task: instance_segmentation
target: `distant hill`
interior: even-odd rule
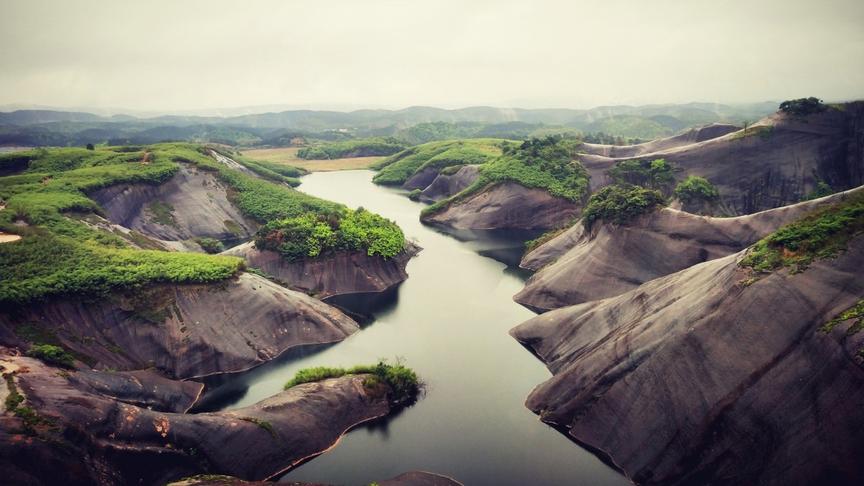
[[[316,138],[342,138],[404,135],[412,144],[450,137],[498,137],[523,138],[551,130],[576,130],[584,132],[600,132],[623,138],[649,139],[671,135],[686,128],[717,122],[739,123],[745,120],[756,120],[775,111],[776,102],[739,105],[693,103],[678,105],[609,106],[585,110],[500,108],[479,106],[451,110],[431,107],[416,106],[398,110],[360,110],[348,112],[308,110],[293,110],[226,117],[169,115],[147,118],[126,115],[102,116],[90,113],[49,110],[19,110],[0,113],[0,144],[40,145],[79,145],[89,143],[151,143],[171,140],[227,143],[235,145],[278,144],[280,140],[289,140],[298,135]],[[411,129],[426,124],[425,128]]]

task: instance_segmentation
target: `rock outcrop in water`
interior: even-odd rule
[[[338,342],[359,329],[356,323],[336,309],[302,293],[287,289],[259,276],[244,273],[235,279],[216,285],[168,285],[147,289],[113,294],[107,298],[95,300],[66,299],[37,304],[0,313],[0,342],[12,346],[22,346],[23,325],[54,337],[65,347],[84,357],[93,368],[127,370],[153,367],[170,377],[187,378],[245,370],[272,359],[295,346]]]
[[[393,258],[385,258],[378,256],[369,256],[364,252],[345,252],[309,259],[291,262],[284,259],[279,253],[269,250],[258,250],[253,242],[247,242],[223,253],[244,258],[248,266],[258,269],[284,283],[291,288],[301,291],[322,299],[338,295],[365,293],[381,293],[403,282],[407,277],[406,266],[409,260],[421,250],[417,245],[406,241],[406,248]]]
[[[110,221],[158,240],[166,246],[180,250],[200,251],[200,247],[192,240],[201,237],[208,237],[230,244],[235,244],[251,237],[259,225],[245,216],[228,200],[228,188],[210,171],[201,170],[187,164],[181,164],[181,170],[171,179],[162,185],[134,184],[121,184],[98,190],[90,195],[102,208]]]
[[[861,484],[864,472],[859,452],[864,448],[864,370],[860,361],[864,334],[856,331],[854,318],[842,322],[828,333],[821,326],[858,303],[864,294],[864,238],[859,234],[837,258],[813,262],[804,272],[775,271],[754,281],[737,264],[744,252],[706,262],[649,282],[616,297],[566,307],[545,313],[513,329],[511,334],[544,361],[555,376],[532,391],[526,405],[548,423],[553,424],[615,465],[637,484],[678,485],[724,485],[753,484],[774,485]]]
[[[614,296],[635,288],[648,281],[689,267],[696,264],[740,251],[785,224],[812,210],[844,199],[854,194],[864,192],[864,187],[818,199],[735,218],[715,218],[695,215],[666,207],[642,216],[627,225],[596,224],[589,232],[579,222],[560,235],[525,255],[520,266],[536,272],[513,299],[533,310],[542,312],[561,307]]]
[[[553,196],[543,189],[529,188],[513,182],[506,182],[491,185],[435,213],[421,216],[423,223],[438,224],[457,229],[485,230],[500,229],[544,230],[557,227],[577,216],[580,205],[569,200]]]
[[[296,386],[248,407],[224,412],[189,414],[140,406],[141,395],[136,403],[118,399],[111,382],[98,390],[82,384],[77,371],[61,372],[30,358],[8,356],[1,362],[10,381],[26,399],[24,405],[35,411],[36,417],[28,423],[17,417],[3,417],[4,425],[0,431],[0,459],[6,484],[56,484],[58,470],[64,472],[64,484],[98,484],[107,485],[136,484],[155,485],[200,473],[225,474],[255,480],[268,479],[332,447],[345,432],[356,425],[389,414],[391,407],[387,397],[388,386],[380,382],[373,386],[367,384],[365,375],[349,376]]]

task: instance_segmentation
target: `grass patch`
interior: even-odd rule
[[[18,390],[14,380],[14,373],[8,373],[3,375],[7,387],[8,393],[5,402],[6,411],[21,419],[24,427],[24,433],[35,436],[37,432],[36,427],[42,425],[53,425],[53,421],[42,417],[32,408],[23,404],[25,398]]]
[[[565,232],[570,227],[569,225],[563,227],[551,230],[544,233],[537,238],[530,240],[525,242],[526,254],[529,253],[540,246],[550,241]]]
[[[266,431],[274,438],[276,438],[276,433],[271,423],[268,421],[252,417],[239,417],[239,419],[248,422],[252,423],[256,425]]]
[[[391,388],[387,398],[394,403],[402,403],[415,398],[419,393],[423,385],[414,371],[399,363],[391,365],[382,360],[374,365],[361,365],[350,368],[318,367],[302,369],[295,374],[294,378],[287,382],[284,388],[288,389],[301,384],[321,381],[330,378],[336,378],[348,375],[368,374],[373,376],[364,382],[364,386],[370,389],[375,389],[382,383]]]
[[[153,221],[162,225],[176,227],[176,221],[174,217],[174,212],[175,210],[173,206],[167,203],[160,201],[156,201],[151,203],[147,206],[147,210],[150,214]]]
[[[224,249],[222,242],[213,238],[205,237],[200,237],[195,239],[195,241],[206,253],[211,254],[221,253]]]
[[[826,323],[820,328],[823,332],[827,333],[834,329],[839,323],[849,320],[855,320],[849,328],[847,332],[850,335],[854,334],[864,329],[864,299],[860,299],[856,304],[842,312]]]
[[[59,366],[67,368],[74,368],[74,357],[64,349],[59,346],[48,344],[33,344],[27,352],[27,356],[33,357],[39,359],[47,364]]]
[[[845,249],[850,240],[864,231],[864,194],[857,194],[845,200],[813,212],[792,223],[784,226],[756,243],[748,250],[747,255],[738,263],[742,267],[749,268],[756,272],[769,272],[782,267],[790,267],[795,272],[803,271],[815,260],[834,257]]]
[[[759,126],[749,127],[737,132],[731,137],[731,140],[737,140],[758,135],[762,140],[766,140],[770,138],[774,130],[774,126],[768,125],[757,125]]]
[[[617,224],[625,224],[640,215],[652,211],[658,206],[665,205],[665,199],[659,191],[638,186],[613,184],[604,188],[592,195],[582,215],[582,221],[585,228],[590,230],[595,222],[600,221]]]

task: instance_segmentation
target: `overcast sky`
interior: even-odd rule
[[[698,101],[737,102],[776,100],[813,95],[829,100],[864,98],[864,0],[597,0],[449,0],[431,1],[351,0],[137,1],[0,0],[0,105],[20,103],[67,107],[120,108],[163,111],[266,105],[340,109],[426,105],[453,107],[476,105],[585,108],[604,104],[637,104]]]

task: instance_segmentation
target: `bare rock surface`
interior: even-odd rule
[[[842,109],[829,108],[825,112],[800,118],[780,113],[774,114],[743,130],[688,144],[669,143],[662,140],[650,143],[639,149],[597,149],[589,146],[580,159],[591,174],[591,185],[594,190],[611,182],[606,173],[617,161],[629,159],[665,159],[681,169],[680,178],[692,175],[704,177],[717,187],[720,193],[722,214],[733,215],[747,214],[798,202],[814,189],[819,181],[826,182],[837,191],[864,185],[864,102],[842,104]]]
[[[475,182],[479,176],[479,166],[473,165],[467,165],[462,167],[455,174],[438,174],[435,178],[421,193],[420,200],[426,202],[434,202],[449,197],[458,193],[465,189]]]
[[[96,191],[90,195],[104,210],[110,221],[161,241],[176,249],[200,250],[196,243],[188,240],[200,237],[209,237],[231,244],[247,239],[253,235],[257,228],[257,224],[242,214],[228,199],[228,188],[211,172],[200,170],[188,164],[181,164],[181,169],[173,178],[161,185],[134,184],[121,184]]]
[[[864,343],[864,332],[849,332],[854,320],[845,321],[828,334],[820,330],[821,325],[857,303],[864,295],[864,236],[851,241],[848,251],[833,259],[814,262],[805,272],[793,274],[781,269],[747,285],[748,273],[736,265],[743,252],[706,262],[650,282],[618,296],[553,310],[519,325],[510,333],[548,365],[554,376],[533,391],[525,404],[545,421],[608,460],[638,484],[677,485],[783,485],[862,484],[864,473],[860,452],[864,446],[864,373],[858,353]]]
[[[244,258],[248,266],[259,269],[284,283],[291,288],[310,294],[322,299],[338,295],[383,292],[407,279],[406,265],[410,259],[420,251],[420,247],[410,242],[406,242],[406,248],[394,257],[369,256],[363,251],[345,252],[323,256],[312,259],[290,262],[274,251],[257,249],[253,242],[248,242],[222,253]]]
[[[119,294],[91,301],[76,299],[58,300],[0,313],[0,339],[11,345],[18,345],[14,337],[18,326],[25,322],[55,336],[66,347],[85,357],[94,368],[128,370],[153,367],[168,376],[186,378],[241,371],[270,360],[295,346],[338,342],[359,329],[355,322],[336,309],[302,293],[290,290],[258,276],[245,273],[236,278],[216,285],[170,285]]]
[[[568,200],[556,197],[541,189],[529,188],[510,182],[506,182],[492,185],[462,200],[457,202],[434,214],[420,216],[423,222],[442,225],[458,229],[486,230],[491,229],[551,229],[572,220],[578,213],[579,205]]]
[[[38,437],[53,437],[62,444],[67,438],[76,438],[65,446],[77,449],[83,475],[98,484],[159,484],[200,473],[225,474],[251,480],[268,479],[332,447],[344,433],[356,425],[390,413],[386,384],[370,388],[364,385],[365,375],[349,376],[296,386],[248,407],[224,412],[193,414],[161,412],[128,404],[78,386],[70,377],[78,373],[62,374],[36,360],[22,357],[10,357],[20,367],[14,376],[27,404],[52,425],[51,429],[37,430]],[[50,471],[34,471],[31,463],[9,463],[4,456],[4,471],[37,477]],[[5,449],[15,442],[14,433],[5,437],[0,436],[0,447]]]
[[[814,200],[734,218],[718,218],[699,216],[669,208],[665,208],[643,216],[626,225],[597,224],[589,233],[579,222],[560,235],[530,252],[522,260],[521,267],[537,271],[514,298],[518,302],[536,311],[543,311],[621,294],[651,280],[686,268],[699,263],[738,252],[782,226],[817,208],[837,202],[852,194],[863,192],[864,188],[859,188]]]
[[[587,154],[614,158],[627,157],[634,157],[701,142],[712,139],[740,130],[741,128],[735,125],[720,123],[715,123],[705,126],[691,129],[676,135],[639,144],[618,146],[614,145],[583,143],[579,150]]]
[[[374,482],[380,486],[462,486],[460,482],[448,477],[423,471],[409,471],[393,478]],[[270,486],[271,482],[262,482],[246,481],[227,476],[218,477],[210,476],[198,476],[171,483],[169,486]],[[292,486],[333,486],[325,483],[288,482]]]

